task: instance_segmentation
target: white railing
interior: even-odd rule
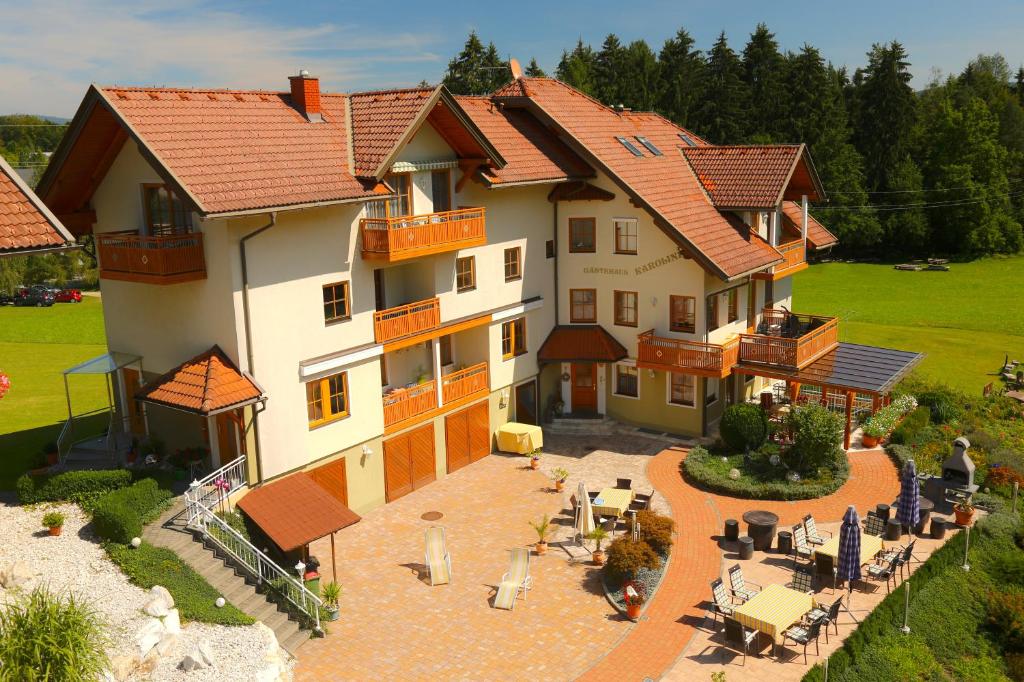
[[[198,481],[194,481],[185,493],[186,512],[189,526],[196,529],[249,572],[261,583],[266,583],[311,620],[315,631],[321,632],[320,615],[322,600],[308,589],[289,572],[279,566],[221,519],[214,511],[221,501],[246,485],[246,457],[243,455]]]

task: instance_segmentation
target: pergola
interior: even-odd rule
[[[891,389],[912,370],[925,355],[919,353],[848,343],[838,343],[835,348],[801,369],[773,367],[752,363],[740,363],[733,368],[733,372],[782,380],[786,381],[790,397],[795,403],[802,386],[819,386],[823,393],[839,393],[845,396],[844,448],[849,449],[852,425],[853,405],[858,394],[871,396],[872,414],[888,402]]]

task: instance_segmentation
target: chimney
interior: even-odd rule
[[[291,94],[292,105],[309,121],[315,123],[322,122],[319,82],[318,78],[310,76],[307,70],[302,69],[297,76],[290,76]]]

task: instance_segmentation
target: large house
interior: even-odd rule
[[[519,77],[486,98],[454,96],[443,87],[336,94],[320,92],[318,79],[301,72],[284,92],[92,86],[38,189],[44,200],[76,235],[95,235],[110,352],[104,364],[117,379],[115,429],[159,436],[169,449],[207,445],[215,468],[247,453],[248,483],[254,487],[302,470],[358,513],[399,497],[491,453],[494,430],[508,421],[539,423],[555,415],[604,414],[623,422],[682,435],[707,435],[729,402],[746,399],[781,378],[791,387],[843,402],[848,416],[856,401],[876,407],[915,356],[838,343],[837,319],[793,313],[791,276],[805,267],[808,250],[831,247],[836,238],[808,214],[808,203],[826,199],[805,145],[714,146],[656,114],[609,108],[555,79]]]

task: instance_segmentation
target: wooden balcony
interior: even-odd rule
[[[638,335],[638,346],[637,367],[701,376],[723,378],[728,376],[738,357],[738,339],[733,339],[723,344],[716,344],[655,336],[653,329]]]
[[[464,209],[413,216],[382,218],[363,218],[360,222],[363,258],[393,262],[486,244],[485,209],[481,207]]]
[[[775,249],[784,257],[784,262],[776,265],[769,271],[754,274],[754,279],[765,279],[778,280],[784,277],[790,276],[808,267],[806,259],[806,244],[801,240],[797,240],[778,245]]]
[[[123,231],[96,234],[95,238],[101,278],[155,284],[169,284],[206,279],[206,274],[203,236],[201,232],[152,236],[139,235],[137,231]]]
[[[384,422],[386,428],[431,411],[437,408],[436,381],[432,381],[409,388],[396,389],[383,396]]]
[[[744,362],[783,367],[790,369],[801,369],[837,346],[838,342],[838,318],[790,313],[784,310],[768,309],[763,312],[762,323],[758,330],[766,333],[740,334],[739,361]]]
[[[444,405],[488,390],[488,362],[482,362],[447,375],[442,378],[442,400]]]
[[[384,343],[395,339],[436,329],[440,326],[439,299],[435,297],[429,299],[379,311],[374,313],[374,327],[375,339],[377,343]]]

